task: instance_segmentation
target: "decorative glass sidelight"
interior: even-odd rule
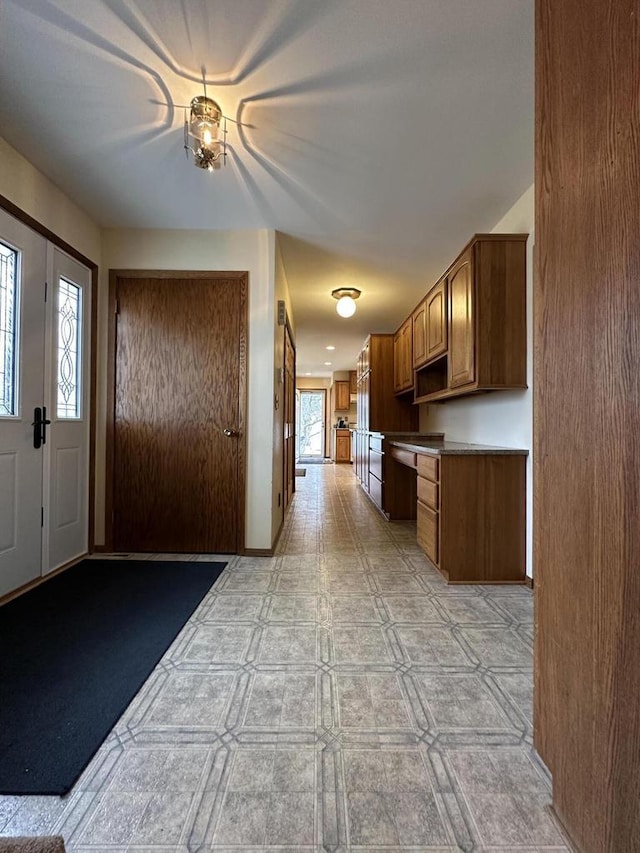
[[[62,278],[58,285],[58,340],[57,401],[57,417],[61,419],[77,419],[81,417],[82,411],[81,401],[80,344],[82,332],[81,325],[81,307],[82,295],[81,288]]]
[[[0,242],[0,415],[16,415],[16,367],[18,318],[17,313],[17,284],[18,252]]]

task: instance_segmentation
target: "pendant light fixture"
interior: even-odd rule
[[[226,120],[219,105],[206,95],[206,84],[204,84],[204,95],[196,96],[191,101],[188,115],[185,107],[184,138],[184,147],[187,157],[191,154],[195,165],[210,172],[226,163],[226,137],[227,133]]]
[[[346,318],[353,316],[356,311],[356,305],[355,301],[361,295],[361,291],[355,288],[339,288],[332,291],[331,295],[338,300],[336,307],[336,311],[341,317]]]

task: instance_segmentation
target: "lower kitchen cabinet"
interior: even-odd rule
[[[428,557],[451,583],[496,583],[525,582],[526,454],[470,453],[435,456],[417,454],[417,541]]]
[[[335,431],[335,463],[349,463],[351,460],[351,430],[338,428]]]

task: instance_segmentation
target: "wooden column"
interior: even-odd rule
[[[640,847],[640,1],[632,0],[536,0],[536,223],[534,472],[534,558],[536,601],[535,745],[553,773],[555,809],[579,849],[585,853],[631,853]]]

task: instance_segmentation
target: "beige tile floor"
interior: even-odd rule
[[[532,595],[525,587],[448,587],[416,546],[414,525],[385,522],[362,493],[349,466],[307,466],[307,477],[297,479],[297,491],[275,558],[233,558],[67,797],[0,797],[0,835],[62,833],[69,850],[100,853],[130,850],[141,853],[275,851],[483,851],[495,853],[559,853],[568,849],[549,810],[550,783],[532,748]]]

